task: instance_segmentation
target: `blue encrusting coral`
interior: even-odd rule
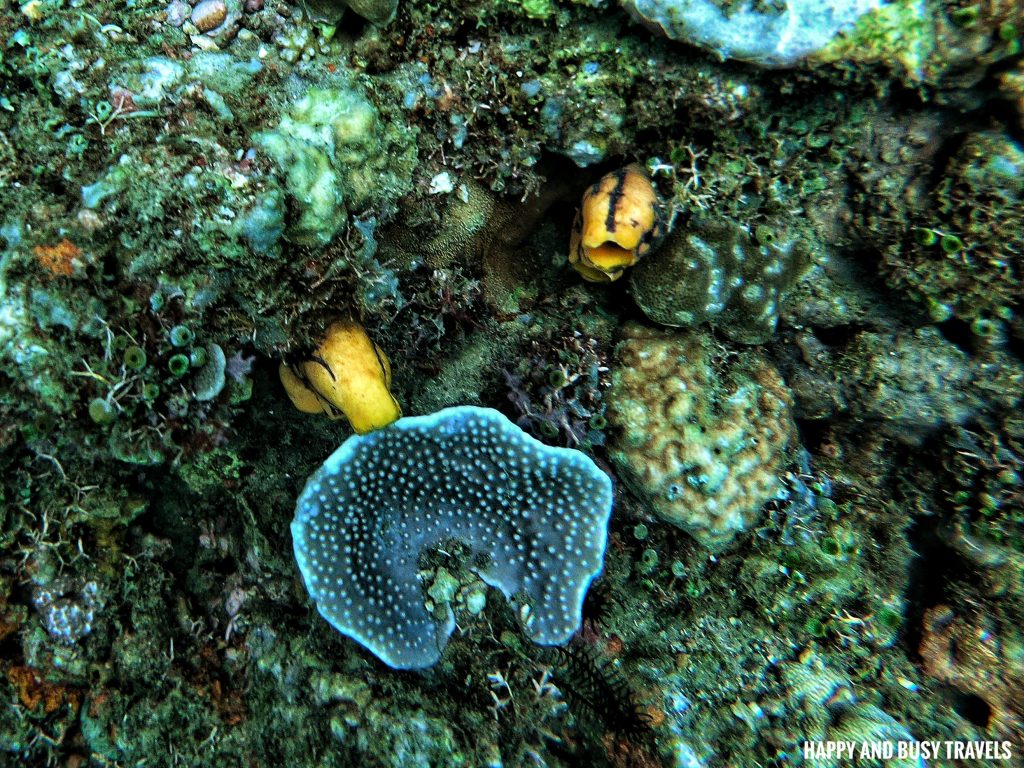
[[[451,613],[441,624],[427,611],[417,573],[421,554],[454,538],[466,542],[475,558],[489,558],[478,575],[507,596],[526,594],[526,632],[539,644],[565,643],[580,626],[583,597],[602,567],[612,503],[612,482],[586,455],[574,450],[544,446],[492,409],[465,406],[446,409],[428,416],[404,418],[384,429],[347,440],[308,481],[298,501],[292,528],[296,558],[306,584],[321,614],[342,633],[356,640],[393,668],[422,668],[436,663],[455,625]]]
[[[623,4],[636,18],[663,31],[666,36],[701,46],[723,58],[734,58],[753,62],[770,67],[792,66],[801,59],[822,49],[841,31],[846,30],[865,14],[883,6],[881,0],[790,0],[781,4],[781,8],[765,12],[757,2],[738,3],[728,11],[712,0],[626,0]]]

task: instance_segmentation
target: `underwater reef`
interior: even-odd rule
[[[850,765],[806,756],[806,742],[991,742],[1024,765],[1024,12],[1019,0],[211,0],[28,0],[4,4],[0,31],[0,766],[390,766],[685,768]],[[860,760],[857,766],[925,764],[909,758]],[[988,764],[939,756],[929,766]]]

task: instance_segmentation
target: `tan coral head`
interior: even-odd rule
[[[633,265],[657,246],[664,237],[665,232],[663,203],[646,172],[639,164],[632,164],[603,177],[586,191],[573,226],[570,245],[569,262],[587,281],[608,282],[618,279],[626,268]]]
[[[295,365],[280,364],[279,375],[289,397],[297,409],[305,413],[326,413],[331,419],[344,415],[357,433],[362,434],[384,427],[401,417],[401,407],[390,392],[391,370],[387,356],[369,337],[361,325],[351,321],[337,321],[329,326],[323,341],[311,357]]]

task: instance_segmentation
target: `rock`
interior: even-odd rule
[[[221,0],[203,0],[193,8],[191,20],[198,30],[205,33],[210,31],[221,25],[227,17],[227,5]]]

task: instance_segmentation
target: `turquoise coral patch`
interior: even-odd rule
[[[291,527],[297,563],[318,610],[334,627],[395,668],[424,668],[436,663],[455,625],[452,616],[439,623],[427,609],[418,575],[421,554],[454,538],[470,547],[479,577],[509,598],[524,596],[525,631],[537,644],[566,643],[580,625],[583,599],[590,584],[602,569],[612,502],[612,482],[588,456],[576,450],[544,446],[492,409],[462,406],[425,416],[404,418],[381,430],[348,439],[308,481],[299,499]]]

